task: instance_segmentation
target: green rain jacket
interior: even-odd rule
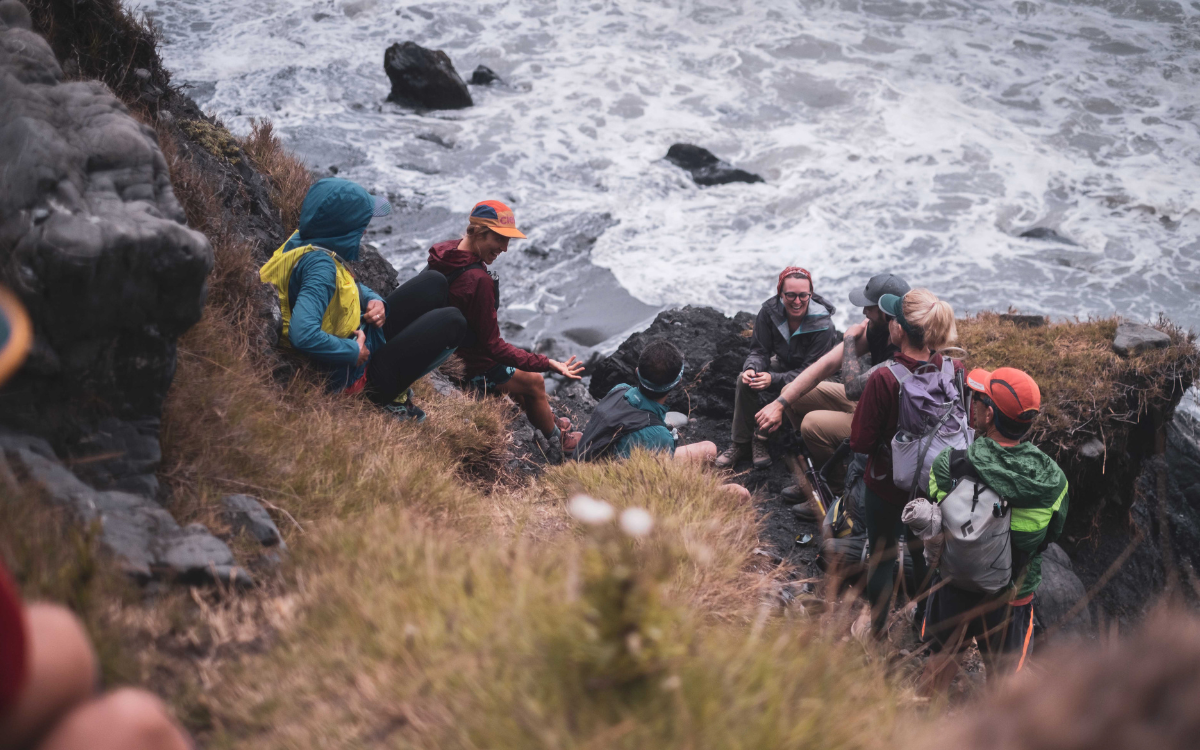
[[[1013,582],[1018,588],[1014,598],[1020,599],[1035,593],[1041,581],[1041,556],[1046,546],[1060,537],[1068,510],[1068,483],[1065,475],[1053,460],[1031,443],[1025,442],[1006,448],[990,438],[979,438],[967,450],[967,458],[977,478],[1010,503],[1013,556]],[[950,467],[950,448],[939,453],[933,464],[929,485],[930,497],[940,503],[954,487]]]

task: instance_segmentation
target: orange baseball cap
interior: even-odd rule
[[[523,239],[527,236],[516,228],[514,213],[508,206],[498,201],[487,200],[476,204],[471,213],[469,220],[469,224],[484,226],[503,236],[511,238]]]
[[[1027,425],[1032,422],[1040,410],[1040,389],[1032,377],[1019,369],[1008,367],[1001,367],[992,372],[979,368],[973,370],[967,375],[966,383],[969,388],[986,396],[1004,416],[1017,423]]]

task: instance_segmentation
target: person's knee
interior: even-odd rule
[[[93,693],[98,679],[98,667],[97,660],[83,625],[73,613],[58,605],[42,603],[29,604],[26,611],[31,643],[31,681],[41,683],[43,679],[53,682],[50,688],[66,702],[81,701]]]
[[[136,689],[124,687],[81,707],[52,732],[42,747],[46,750],[63,750],[86,747],[137,750],[185,750],[190,744],[184,734],[170,717],[161,701],[150,694]]]
[[[448,291],[449,285],[445,276],[441,273],[431,269],[421,272],[418,276],[422,284],[423,290],[436,302],[440,301],[440,304],[445,305],[448,298]]]
[[[467,335],[469,328],[466,318],[459,309],[452,307],[445,307],[438,311],[441,319],[439,321],[444,333],[443,337],[446,343],[446,348],[458,348]]]
[[[751,493],[744,487],[735,483],[729,483],[721,485],[722,490],[732,495],[741,502],[749,502],[751,499]]]

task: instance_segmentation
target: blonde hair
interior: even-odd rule
[[[950,304],[941,300],[926,288],[915,288],[905,294],[902,300],[902,310],[905,320],[914,328],[919,329],[922,340],[916,342],[910,334],[910,341],[913,345],[935,351],[942,349],[957,340],[957,333],[954,312]]]

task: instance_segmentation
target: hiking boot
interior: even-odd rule
[[[795,503],[801,500],[803,496],[801,488],[798,484],[793,484],[782,489],[780,495],[783,500]]]
[[[570,430],[572,424],[570,419],[566,417],[559,417],[555,419],[555,425],[564,433]]]
[[[715,459],[714,464],[718,469],[733,469],[740,460],[747,457],[750,452],[748,444],[742,443],[731,443],[730,447]]]
[[[564,454],[572,453],[579,443],[582,437],[582,432],[561,432],[561,436],[562,440],[561,444]]]
[[[406,421],[411,420],[420,423],[424,421],[427,415],[423,410],[416,406],[413,400],[413,392],[411,388],[392,402],[383,406],[384,411],[402,421]]]
[[[755,437],[752,441],[752,462],[755,469],[765,469],[771,465],[772,460],[769,454],[766,440]]]
[[[793,514],[797,520],[817,523],[819,513],[815,501],[810,499],[803,502],[795,504],[791,508]]]

